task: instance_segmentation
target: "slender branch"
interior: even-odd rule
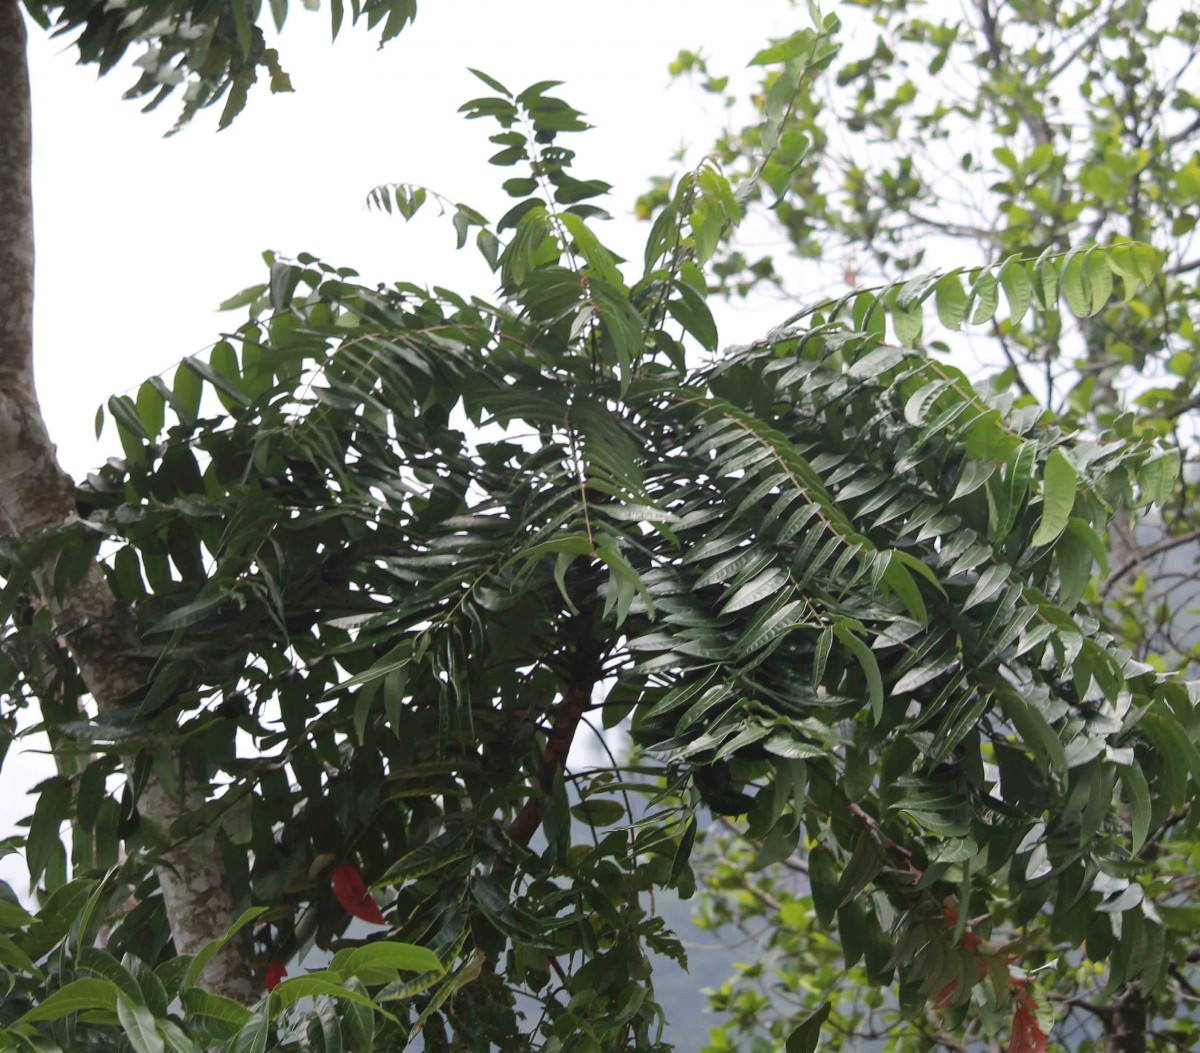
[[[1022,376],[1019,365],[998,323],[993,318],[992,325],[993,333],[997,338],[1003,353],[1012,370],[1015,383],[1022,392],[1036,402],[1038,400]]]
[[[570,985],[569,980],[555,956],[549,953],[546,958],[547,962],[556,974],[564,990],[570,990]]]
[[[1101,14],[1098,23],[1092,31],[1085,34],[1076,47],[1064,55],[1058,64],[1048,71],[1045,82],[1048,86],[1063,73],[1090,47],[1096,44],[1103,33],[1110,25],[1110,10],[1103,10]]]
[[[1186,1053],[1192,1053],[1193,1048],[1191,1045],[1165,1031],[1153,1030],[1148,1032],[1149,1035],[1157,1039],[1168,1042]]]
[[[1200,408],[1200,394],[1187,400],[1170,409],[1166,413],[1167,420],[1176,420],[1195,409]]]
[[[1147,560],[1163,553],[1200,539],[1200,527],[1177,536],[1168,537],[1139,549],[1136,554],[1109,575],[1104,584],[1103,591],[1105,595],[1132,570]]]
[[[905,208],[907,215],[916,222],[935,230],[953,235],[972,238],[993,244],[999,244],[1000,238],[997,230],[965,224],[960,224],[938,219],[924,215],[911,208]]]
[[[1078,996],[1057,995],[1052,993],[1048,996],[1051,1001],[1067,1005],[1071,1007],[1084,1010],[1094,1015],[1103,1021],[1107,1021],[1112,1011],[1108,1006],[1098,1005]]]
[[[1168,966],[1167,972],[1177,981],[1181,988],[1193,1001],[1200,999],[1200,992],[1194,987],[1180,968],[1173,963]]]
[[[1194,133],[1200,130],[1200,116],[1197,116],[1186,126],[1167,138],[1166,142],[1168,146],[1173,146],[1186,140]]]
[[[1185,261],[1166,269],[1165,273],[1172,276],[1178,276],[1190,273],[1200,268],[1200,258],[1197,258]]]
[[[989,53],[991,69],[996,72],[1011,62],[1011,53],[1003,39],[1003,30],[999,21],[998,8],[994,8],[990,0],[980,0],[978,7],[980,18],[980,28]],[[1053,141],[1053,132],[1045,116],[1032,111],[1023,97],[1018,95],[1015,100],[1017,110],[1034,141],[1040,145]]]

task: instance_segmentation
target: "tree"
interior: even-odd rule
[[[726,132],[715,149],[734,182],[751,196],[789,254],[748,258],[736,243],[722,249],[713,268],[726,294],[743,295],[793,281],[796,259],[834,288],[954,259],[968,261],[951,276],[901,288],[899,299],[932,293],[943,332],[926,332],[930,350],[964,349],[953,334],[978,302],[992,303],[1002,291],[1011,309],[970,346],[993,373],[987,385],[1026,412],[1050,411],[1064,430],[1084,435],[1161,435],[1186,458],[1194,431],[1196,259],[1197,83],[1190,67],[1199,28],[1195,10],[1145,2],[1050,5],[983,1],[950,14],[920,12],[906,3],[868,2],[812,90],[790,97],[769,68],[757,99],[766,114],[785,108],[774,165],[757,170],[764,131],[759,123]],[[1039,976],[1059,1009],[1055,1040],[1082,1049],[1094,1038],[1113,1050],[1189,1048],[1197,1041],[1179,1007],[1192,994],[1196,889],[1188,876],[1195,843],[1186,811],[1155,813],[1143,848],[1129,864],[1111,863],[1128,896],[1146,895],[1146,915],[1162,916],[1164,945],[1145,948],[1166,963],[1144,982],[1125,984],[1107,968],[1103,937],[1091,932],[1087,957],[1072,951],[1095,902],[1052,895],[1053,874],[1043,880],[1045,906],[1012,878],[990,920],[998,943],[1021,933],[1023,961],[1059,963]],[[864,985],[854,938],[844,936],[846,979],[830,964],[842,954],[810,939],[805,886],[763,873],[754,899],[745,898],[739,866],[757,850],[745,841],[721,839],[714,847],[709,921],[747,925],[765,918],[774,952],[714,997],[720,1007],[736,1007],[736,1022],[715,1042],[773,1027],[777,1034],[832,995],[835,1024],[845,1032],[880,1031],[897,1050],[960,1042],[965,1025],[912,1000],[906,1017]],[[1133,522],[1118,512],[1110,526],[1110,565],[1090,583],[1080,580],[1084,602],[1121,645],[1156,668],[1185,669],[1195,661],[1196,490],[1186,471],[1159,514]],[[1107,284],[1083,247],[1062,270],[1064,292],[1082,318],[1025,310],[1023,284],[971,265],[1127,238],[1153,240],[1163,270],[1144,290],[1093,313],[1088,298]],[[720,95],[727,89],[698,52],[684,52],[674,66]],[[800,33],[775,47],[777,57],[813,44]],[[1138,806],[1107,819],[1128,831],[1138,820]],[[972,1026],[988,1025],[982,992],[976,992]],[[793,1007],[800,976],[822,975]],[[771,977],[775,951],[785,972],[780,984]],[[641,204],[649,215],[657,203],[653,191]],[[764,1004],[784,1014],[773,1025]]]
[[[1151,436],[1099,444],[1074,440],[1037,413],[991,406],[959,371],[912,348],[929,284],[862,292],[806,311],[756,344],[689,365],[688,350],[717,351],[704,268],[743,205],[712,164],[679,179],[650,232],[640,268],[623,268],[595,233],[604,181],[577,176],[565,137],[587,125],[544,81],[516,94],[482,73],[488,93],[463,106],[469,117],[496,121],[494,165],[522,168],[503,184],[516,203],[497,223],[418,187],[378,187],[372,203],[407,216],[436,201],[495,268],[501,291],[488,301],[406,282],[371,289],[315,258],[270,259],[270,279],[234,300],[251,315],[234,337],[106,406],[124,452],[74,490],[80,517],[12,544],[5,560],[2,692],[12,705],[36,704],[68,767],[41,789],[26,848],[48,895],[36,917],[5,904],[0,957],[14,984],[0,1016],[7,1045],[112,1046],[118,1027],[135,1049],[402,1048],[419,1029],[426,1048],[661,1049],[647,951],[683,955],[653,907],[655,889],[692,890],[691,851],[703,810],[746,820],[765,861],[788,856],[804,833],[835,880],[818,914],[855,912],[867,966],[881,977],[895,960],[955,993],[989,968],[996,1016],[1029,1017],[1033,992],[959,931],[998,894],[989,872],[948,880],[968,823],[996,870],[1035,852],[1121,915],[1113,969],[1159,930],[1136,903],[1116,900],[1094,863],[1138,851],[1155,814],[1190,799],[1200,774],[1186,686],[1123,652],[1079,604],[1116,506],[1144,509],[1169,491],[1175,461]],[[151,778],[169,789],[182,771],[204,800],[169,825],[167,850],[202,839],[218,857],[271,995],[246,1005],[196,986],[225,933],[193,955],[174,944],[163,908],[163,845],[135,806]],[[64,596],[98,572],[130,630],[118,646],[145,672],[114,705],[80,716],[88,689],[43,596]],[[638,754],[632,764],[570,771],[569,745],[597,715],[609,727],[629,717]],[[1134,292],[1158,275],[1154,251],[1131,241],[1090,251],[1088,274],[1120,275]],[[1001,274],[1052,313],[1070,259],[1006,260]],[[780,91],[794,97],[825,60],[832,19],[785,60]],[[1108,823],[1117,780],[1142,808],[1131,837]],[[333,953],[327,968],[283,978],[314,945]],[[72,824],[72,874],[55,856],[62,822]],[[374,940],[346,932],[351,916],[390,930]],[[1146,745],[1166,735],[1180,764],[1161,764]],[[820,1012],[790,1038],[796,1049],[815,1044]],[[1010,781],[995,795],[982,767],[995,757]],[[763,141],[778,141],[785,110],[774,111]],[[973,317],[986,322],[997,307],[976,294]]]
[[[4,0],[0,21],[0,136],[7,145],[0,169],[0,422],[0,532],[20,542],[33,541],[77,517],[72,483],[59,466],[37,402],[32,365],[33,251],[30,102],[22,4]],[[106,73],[134,46],[144,44],[140,78],[127,94],[132,97],[152,96],[146,108],[153,108],[183,85],[180,126],[201,109],[225,99],[220,126],[225,127],[241,109],[261,67],[269,72],[272,92],[291,90],[275,51],[264,46],[259,4],[128,4],[31,2],[24,7],[35,22],[60,34],[75,34],[81,62],[96,64]],[[94,703],[105,713],[144,687],[153,665],[130,651],[129,623],[97,564],[65,591],[52,552],[36,568],[38,602],[55,622]],[[228,880],[206,839],[198,837],[164,848],[159,876],[175,942],[181,952],[194,953],[233,924],[236,917],[227,889]],[[169,845],[168,828],[204,801],[177,762],[164,757],[152,772],[139,777],[136,797],[140,818]],[[258,990],[244,953],[236,940],[211,964],[205,982],[224,995],[248,999]],[[352,22],[364,17],[372,27],[384,19],[383,41],[397,34],[415,15],[415,0],[370,0],[352,5]],[[66,751],[56,751],[64,779],[79,775]],[[281,30],[287,11],[287,0],[273,0],[270,13]],[[61,850],[50,844],[41,865],[61,867]],[[334,37],[344,18],[344,4],[332,4]],[[71,695],[71,711],[58,714],[59,721],[80,716]],[[132,779],[135,757],[124,758]]]

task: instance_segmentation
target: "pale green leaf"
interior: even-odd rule
[[[1080,317],[1088,317],[1092,312],[1092,300],[1090,288],[1090,281],[1084,258],[1076,249],[1067,256],[1061,274],[1063,296],[1073,313]]]
[[[937,314],[941,323],[949,329],[957,331],[966,319],[969,302],[958,273],[950,273],[938,280],[934,291]]]
[[[156,1026],[154,1016],[145,1005],[135,1004],[122,995],[117,1001],[116,1009],[118,1018],[127,1038],[135,1053],[165,1053],[165,1043]],[[262,1053],[262,1049],[255,1052]]]
[[[971,299],[974,304],[974,308],[971,314],[971,323],[977,325],[990,321],[994,316],[999,303],[999,294],[996,276],[989,270],[984,270],[979,275],[971,291]]]
[[[994,597],[1008,582],[1011,569],[1007,563],[997,563],[988,566],[980,576],[973,589],[963,604],[962,609],[966,611],[979,604],[986,602]]]
[[[189,1015],[211,1020],[229,1030],[240,1029],[250,1017],[250,1011],[231,999],[205,991],[195,986],[182,991],[181,999],[184,1010]]]
[[[1038,306],[1043,310],[1052,311],[1057,309],[1059,282],[1058,261],[1049,248],[1038,259],[1035,265],[1033,287]]]
[[[120,992],[116,985],[108,980],[97,978],[82,978],[73,981],[52,993],[19,1019],[19,1023],[56,1020],[74,1013],[92,1009],[101,1009],[111,1011],[116,1008]]]
[[[1106,306],[1111,296],[1113,287],[1112,272],[1103,249],[1094,246],[1085,256],[1085,267],[1088,279],[1090,299],[1089,315],[1095,315]]]
[[[443,970],[443,966],[436,954],[426,948],[406,943],[382,941],[339,953],[331,967],[344,974],[356,976],[375,970],[397,970],[421,972]]]
[[[1137,504],[1140,506],[1150,504],[1161,504],[1175,486],[1179,476],[1180,466],[1180,454],[1178,449],[1168,449],[1153,454],[1136,470],[1138,486]]]
[[[893,324],[897,339],[906,347],[913,347],[920,338],[923,326],[923,311],[921,303],[913,303],[903,307],[897,299],[891,306]]]
[[[1028,310],[1032,296],[1032,286],[1024,264],[1014,259],[1007,262],[1000,270],[999,279],[1004,291],[1009,309],[1009,320],[1012,325],[1019,325]]]
[[[1050,544],[1058,538],[1066,527],[1076,499],[1077,474],[1073,465],[1060,450],[1054,449],[1048,457],[1044,471],[1042,519],[1030,543],[1034,547]]]
[[[790,576],[785,569],[778,567],[770,567],[733,592],[722,608],[722,613],[730,613],[755,604],[768,597],[773,595],[788,584]]]

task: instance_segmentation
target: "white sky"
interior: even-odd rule
[[[279,46],[296,93],[273,96],[260,84],[234,126],[217,134],[215,108],[172,139],[161,138],[177,113],[170,100],[150,116],[119,96],[134,80],[127,68],[96,82],[95,67],[76,67],[70,50],[32,27],[31,50],[34,108],[38,381],[46,416],[67,468],[78,473],[97,461],[91,422],[98,402],[211,343],[241,318],[214,313],[218,302],[265,277],[261,251],[310,252],[336,265],[352,265],[371,281],[402,279],[489,291],[489,276],[473,249],[457,255],[450,225],[430,217],[413,225],[364,210],[364,197],[374,185],[392,181],[422,184],[498,218],[512,203],[497,186],[518,170],[487,167],[494,122],[465,120],[455,112],[463,101],[491,91],[465,71],[473,65],[518,90],[539,79],[563,79],[559,94],[587,114],[596,131],[568,138],[579,150],[578,175],[605,179],[615,185],[607,205],[617,220],[601,233],[636,254],[646,233],[630,214],[650,175],[671,171],[670,156],[681,143],[709,146],[721,121],[712,99],[685,82],[669,88],[667,65],[681,47],[704,48],[721,69],[740,69],[769,36],[789,33],[809,19],[784,0],[747,0],[733,19],[728,0],[609,0],[603,5],[565,0],[421,0],[418,21],[381,51],[367,29],[344,27],[336,44],[328,44],[328,12],[309,13],[295,0]]]
[[[38,388],[47,421],[65,467],[77,475],[120,451],[112,432],[95,442],[93,419],[99,403],[205,347],[243,319],[215,312],[218,302],[266,277],[261,251],[310,252],[337,266],[355,266],[367,281],[405,280],[487,294],[491,278],[473,248],[457,254],[448,218],[437,222],[435,208],[413,225],[364,210],[370,188],[385,181],[421,183],[497,219],[511,203],[497,185],[517,171],[488,168],[494,123],[465,120],[455,112],[466,99],[491,92],[465,70],[478,67],[517,91],[543,78],[567,82],[557,93],[586,114],[596,130],[574,139],[579,177],[606,179],[615,188],[605,204],[616,218],[600,234],[619,251],[637,260],[646,231],[632,216],[633,203],[651,175],[669,173],[676,148],[690,145],[693,161],[713,140],[723,118],[712,98],[683,82],[671,86],[666,66],[681,48],[703,49],[718,70],[740,70],[768,37],[788,35],[808,20],[786,0],[745,0],[736,7],[727,0],[509,0],[421,0],[418,21],[381,51],[365,27],[344,27],[336,45],[328,42],[328,10],[311,14],[295,0],[278,47],[297,91],[273,97],[262,83],[233,127],[217,134],[215,108],[172,139],[164,139],[179,105],[169,100],[155,115],[120,97],[135,78],[127,65],[97,82],[95,67],[76,67],[72,49],[31,25],[29,50],[34,108],[34,180],[37,251],[35,340]],[[0,838],[33,809],[27,788],[54,770],[31,739],[15,747],[3,770],[0,798]],[[759,335],[789,312],[778,303],[766,313],[741,306],[719,307],[722,343],[740,343]],[[0,875],[22,894],[27,886],[23,861],[0,860]]]

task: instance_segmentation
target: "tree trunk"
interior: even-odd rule
[[[1105,1053],[1146,1053],[1147,1012],[1144,998],[1139,984],[1135,982],[1122,987],[1109,1007],[1109,1013],[1105,1019]]]
[[[41,414],[34,387],[32,349],[33,294],[32,131],[25,28],[19,0],[0,0],[0,534],[26,540],[65,525],[76,515],[73,483],[60,466]],[[152,777],[143,788],[138,803],[139,815],[163,849],[156,869],[177,952],[191,953],[225,933],[237,918],[226,875],[211,835],[175,845],[171,825],[204,800],[203,788],[188,784],[188,773],[174,755],[175,785],[169,789]],[[100,565],[94,563],[82,580],[70,585],[61,597],[56,596],[54,555],[33,570],[39,592],[100,711],[109,710],[143,687],[151,667],[127,655],[132,631],[117,604]],[[210,990],[242,1002],[254,1001],[260,993],[242,941],[231,941],[205,972],[202,983]]]

